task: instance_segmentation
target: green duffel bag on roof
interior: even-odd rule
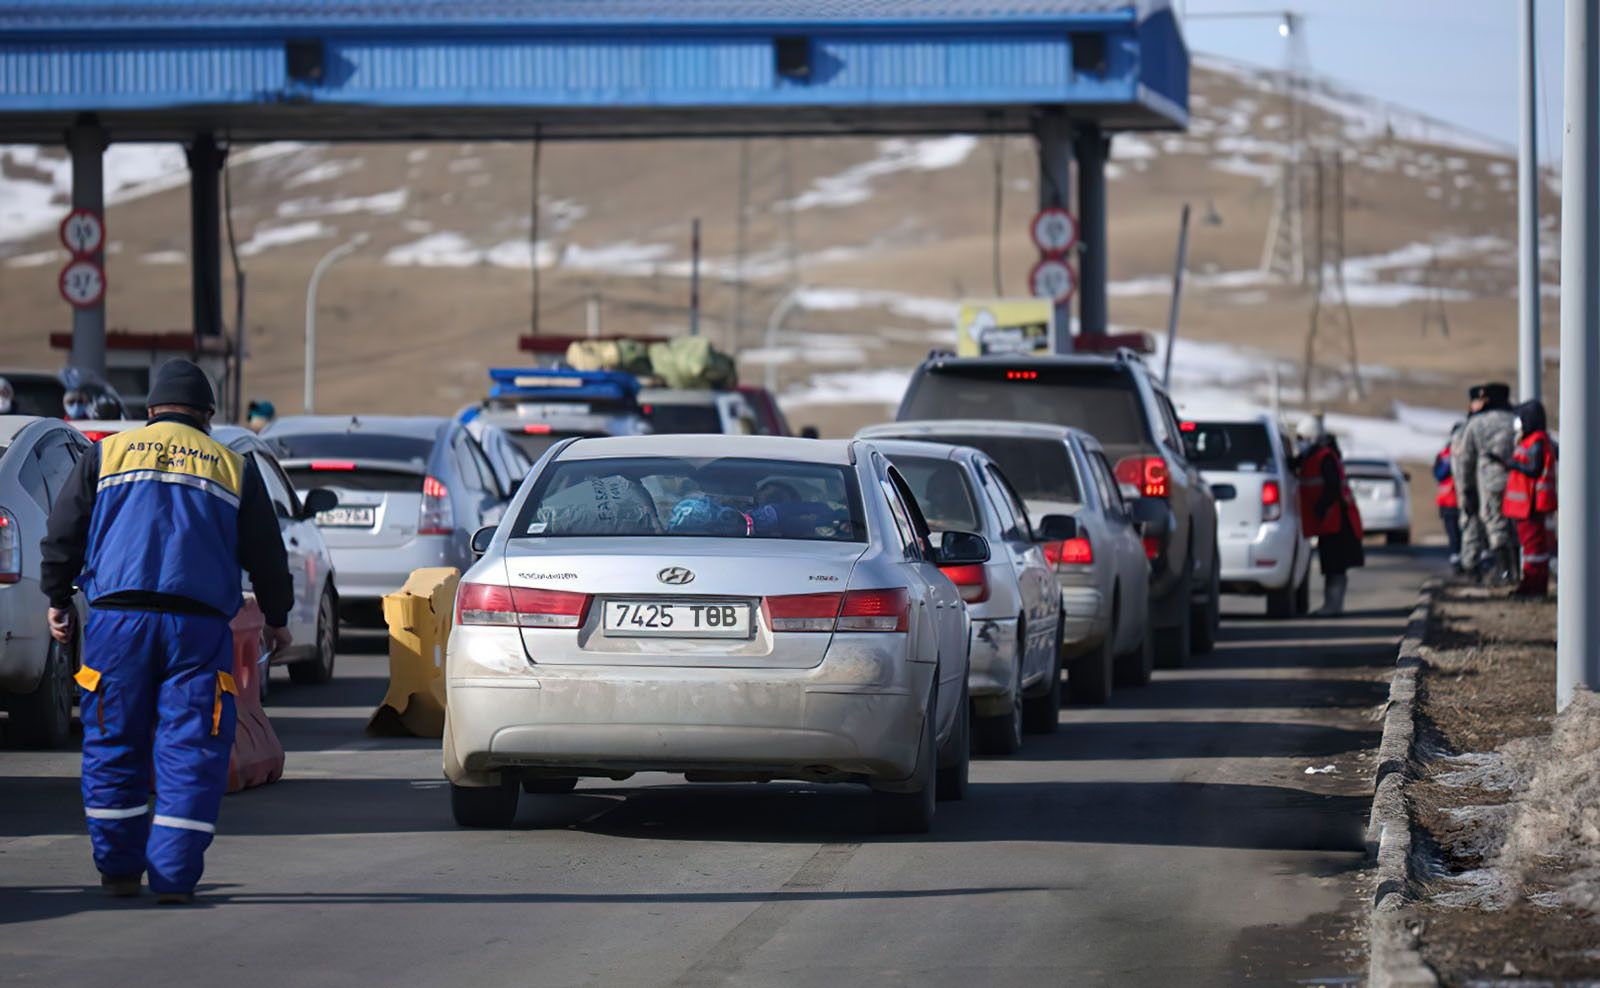
[[[712,347],[708,340],[699,336],[678,337],[669,343],[650,344],[649,353],[652,371],[671,388],[731,388],[737,384],[736,368],[733,359]]]

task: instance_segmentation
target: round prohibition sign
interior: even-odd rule
[[[1057,257],[1066,253],[1078,244],[1079,236],[1078,223],[1071,213],[1060,207],[1047,207],[1039,211],[1033,219],[1030,230],[1033,241],[1041,253],[1047,257]]]
[[[104,244],[105,226],[100,215],[92,210],[80,208],[72,210],[63,220],[60,226],[60,241],[75,258],[88,258],[100,252]]]
[[[1039,261],[1030,272],[1029,279],[1030,288],[1034,297],[1050,299],[1057,304],[1064,304],[1074,295],[1076,287],[1076,276],[1072,268],[1061,258],[1044,258]]]
[[[95,307],[103,300],[106,290],[106,281],[103,269],[92,261],[80,259],[69,262],[62,270],[59,277],[60,294],[65,301],[77,308],[84,309]]]

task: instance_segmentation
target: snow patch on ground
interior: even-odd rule
[[[18,255],[9,258],[4,262],[7,268],[29,268],[43,266],[59,261],[64,262],[67,256],[65,251],[57,249],[50,249],[41,251]]]
[[[797,301],[801,308],[822,311],[834,311],[873,308],[882,308],[898,315],[952,326],[959,314],[960,303],[952,300],[881,290],[834,287],[807,287],[799,290]]]
[[[147,253],[140,256],[140,261],[145,264],[156,265],[172,265],[185,264],[189,262],[190,256],[188,252],[179,250],[164,250]]]
[[[938,171],[962,164],[977,146],[978,138],[967,134],[945,137],[919,140],[895,139],[879,142],[880,156],[830,176],[816,178],[808,189],[787,203],[779,203],[780,207],[799,211],[822,207],[833,208],[858,204],[872,198],[872,181],[894,173],[908,171]]]
[[[319,221],[310,220],[276,226],[264,225],[257,226],[249,240],[238,245],[238,252],[242,257],[254,256],[273,248],[307,241],[331,237],[338,233],[336,229]]]
[[[329,216],[356,213],[367,213],[375,215],[394,214],[405,207],[409,193],[404,187],[371,195],[333,199],[309,198],[287,200],[279,204],[276,211],[278,216],[285,218]]]
[[[321,162],[287,179],[283,184],[286,189],[298,188],[309,185],[332,181],[359,170],[364,167],[364,158],[358,157],[335,158]]]

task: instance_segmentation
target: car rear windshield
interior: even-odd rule
[[[12,414],[60,418],[64,412],[65,387],[58,379],[39,376],[20,376],[10,379],[14,391]]]
[[[424,485],[424,476],[419,472],[364,467],[358,468],[339,461],[331,461],[304,467],[286,468],[285,472],[296,490],[303,492],[321,487],[347,490],[389,493],[420,493]]]
[[[985,435],[953,435],[926,438],[954,445],[973,447],[985,453],[993,459],[1019,495],[1025,500],[1054,501],[1075,504],[1082,500],[1075,468],[1064,442],[1057,439]]]
[[[1192,462],[1202,470],[1246,472],[1273,472],[1275,468],[1272,450],[1272,434],[1265,425],[1258,423],[1217,423],[1197,422],[1192,429],[1186,425],[1183,435],[1185,447]]]
[[[958,464],[947,459],[897,455],[889,457],[910,487],[931,529],[935,531],[981,531],[968,473]]]
[[[432,438],[360,432],[336,432],[331,433],[275,434],[269,438],[285,452],[280,458],[297,459],[329,459],[396,461],[425,465],[435,445]]]
[[[532,460],[536,461],[549,448],[562,440],[570,438],[589,438],[603,436],[607,433],[591,431],[559,431],[553,430],[548,432],[528,433],[515,428],[506,429],[508,438]]]
[[[721,434],[723,430],[721,417],[716,405],[660,403],[643,405],[646,416],[657,434]]]
[[[1393,478],[1395,469],[1387,462],[1380,460],[1347,459],[1344,463],[1346,473],[1351,476],[1358,475],[1372,477],[1378,477]]]
[[[541,473],[514,527],[515,537],[705,537],[860,542],[866,538],[860,494],[853,471],[841,466],[750,458],[625,457],[557,461]]]
[[[1048,423],[1080,427],[1107,445],[1139,445],[1148,441],[1142,406],[1132,375],[1119,368],[1108,366],[1057,366],[1020,364],[1016,367],[987,362],[980,364],[931,367],[914,379],[898,418],[905,420],[934,419],[982,419]]]

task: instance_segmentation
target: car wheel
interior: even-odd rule
[[[913,774],[914,788],[909,791],[897,792],[873,790],[871,795],[874,820],[878,831],[886,833],[926,833],[930,830],[936,807],[938,751],[935,720],[936,704],[930,700],[921,735],[918,762]]]
[[[1311,575],[1309,566],[1294,593],[1294,616],[1304,616],[1309,613],[1311,604],[1310,593]]]
[[[1150,684],[1154,666],[1154,635],[1146,628],[1142,633],[1139,645],[1134,649],[1116,659],[1115,675],[1114,682],[1117,687],[1142,687]]]
[[[502,781],[497,785],[486,787],[465,787],[451,784],[451,807],[454,820],[459,826],[481,828],[508,828],[515,819],[519,795],[519,787],[515,779],[503,774]]]
[[[1411,534],[1409,529],[1400,531],[1390,532],[1386,534],[1386,545],[1409,545],[1411,540]]]
[[[1177,625],[1156,630],[1156,646],[1155,663],[1157,668],[1168,669],[1180,668],[1187,664],[1190,654],[1193,609],[1190,605],[1192,579],[1185,574],[1172,596],[1173,604],[1171,609],[1176,612]]]
[[[1031,734],[1054,734],[1059,726],[1062,699],[1061,666],[1061,654],[1063,647],[1063,629],[1058,625],[1052,668],[1046,676],[1047,687],[1044,693],[1036,697],[1024,698],[1024,731]]]
[[[965,798],[968,785],[970,761],[971,734],[970,701],[967,689],[963,683],[956,713],[956,720],[946,744],[939,754],[936,793],[936,798],[941,801],[958,801]]]
[[[546,794],[565,794],[574,791],[579,781],[576,777],[565,778],[529,777],[522,780],[521,787],[523,792],[531,795]]]
[[[319,604],[316,631],[316,653],[310,658],[287,665],[292,683],[299,685],[317,685],[327,683],[333,678],[337,649],[338,622],[336,609],[332,593],[325,589]]]
[[[1005,756],[1013,754],[1020,749],[1022,741],[1024,713],[1024,699],[1022,693],[1022,678],[1026,640],[1022,631],[1023,625],[1019,622],[1018,646],[1015,667],[1012,702],[1007,712],[1001,715],[973,718],[972,728],[973,738],[973,751],[981,755]]]
[[[1191,651],[1196,654],[1208,654],[1214,649],[1220,624],[1220,564],[1214,547],[1207,594],[1203,603],[1192,607],[1191,628]]]
[[[1102,641],[1090,652],[1078,658],[1070,665],[1066,682],[1068,698],[1072,703],[1090,705],[1104,705],[1111,699],[1114,670],[1114,637],[1118,619],[1114,614],[1111,625]]]
[[[71,713],[75,689],[73,677],[77,666],[77,644],[63,645],[51,638],[47,649],[45,665],[38,685],[32,693],[10,696],[7,705],[10,717],[10,735],[13,743],[23,747],[53,749],[64,747],[72,740]]]
[[[1293,617],[1295,613],[1295,600],[1298,588],[1291,585],[1275,590],[1269,590],[1266,595],[1266,612],[1268,617],[1274,619],[1287,619]]]

